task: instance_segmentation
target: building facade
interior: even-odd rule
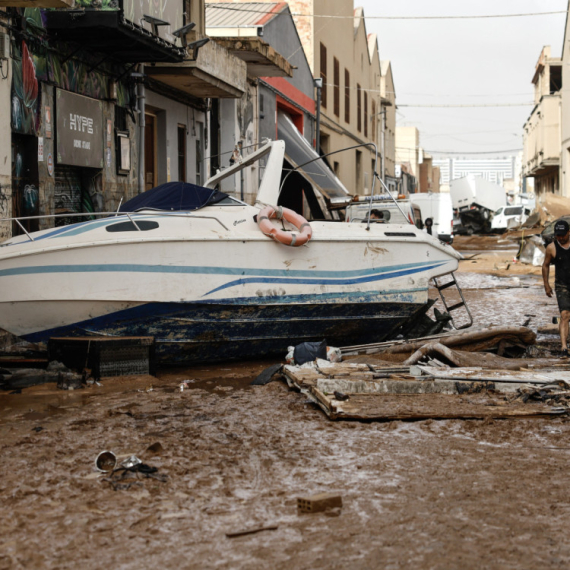
[[[0,96],[4,97],[2,120],[12,134],[1,143],[0,152],[10,152],[4,166],[0,204],[2,216],[31,218],[23,222],[3,223],[0,227],[1,237],[79,221],[78,214],[116,211],[121,203],[141,192],[168,181],[204,182],[206,177],[208,142],[208,100],[241,97],[245,91],[246,65],[204,36],[204,1],[198,0],[178,5],[157,2],[144,9],[137,3],[125,0],[119,4],[83,1],[79,9],[70,9],[64,1],[61,8],[44,10],[39,0],[29,8],[10,8],[0,14],[8,25],[6,60],[0,57]]]
[[[536,194],[552,193],[561,194],[560,173],[561,121],[562,101],[562,63],[561,58],[552,58],[550,46],[545,46],[540,54],[532,81],[534,88],[534,107],[523,128],[523,177],[528,178],[534,178],[534,186]],[[562,165],[563,171],[567,166]]]
[[[362,8],[354,9],[353,0],[289,0],[288,4],[292,13],[305,54],[314,77],[323,79],[320,112],[320,132],[318,144],[321,154],[333,152],[368,143],[373,143],[380,147],[382,102],[381,93],[381,71],[377,37],[373,34],[367,34]],[[332,155],[328,160],[331,168],[351,194],[361,194],[370,193],[372,187],[373,167],[375,155],[371,147],[361,147]],[[244,0],[234,0],[234,3],[244,3]],[[314,90],[314,100],[317,95]]]

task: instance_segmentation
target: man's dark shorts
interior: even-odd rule
[[[567,287],[556,284],[555,287],[555,291],[557,299],[560,312],[565,311],[570,311],[570,291]]]

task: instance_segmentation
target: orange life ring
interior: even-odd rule
[[[260,212],[257,219],[259,227],[265,236],[270,237],[276,241],[285,245],[297,247],[305,244],[312,238],[312,228],[306,219],[292,210],[283,207],[275,208],[271,206],[266,206]],[[271,223],[270,219],[284,219],[296,227],[300,233],[287,232],[277,228]]]

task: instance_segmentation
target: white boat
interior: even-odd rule
[[[259,229],[255,219],[263,205],[277,205],[285,143],[276,140],[206,183],[211,189],[221,180],[263,156],[267,162],[255,207],[229,197],[195,211],[156,211],[151,209],[112,216],[18,236],[0,244],[0,327],[31,342],[44,342],[54,336],[155,336],[158,355],[165,361],[202,361],[284,354],[288,345],[325,338],[331,346],[386,340],[398,326],[426,306],[429,280],[456,270],[460,254],[410,224],[353,224],[325,221],[311,221],[312,239],[305,247],[289,247],[268,238]]]

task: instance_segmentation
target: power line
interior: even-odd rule
[[[441,154],[464,155],[479,155],[498,154],[513,153],[517,153],[523,150],[522,148],[512,149],[505,149],[489,151],[456,151],[438,150],[426,149],[422,147],[395,147],[396,150],[414,151],[418,151],[421,149],[424,153],[431,154]]]
[[[290,13],[294,17],[303,17],[320,18],[337,19],[388,20],[440,20],[463,19],[487,19],[527,17],[568,14],[568,10],[557,11],[507,14],[479,15],[419,16],[345,16],[341,16],[295,13]],[[257,10],[232,6],[216,4],[207,4],[208,9],[217,9],[241,12],[257,13],[266,15],[268,10]]]
[[[488,104],[440,104],[442,105],[434,104],[398,104],[397,107],[420,108],[473,108],[496,107],[524,107],[533,106],[535,103],[492,103]]]

